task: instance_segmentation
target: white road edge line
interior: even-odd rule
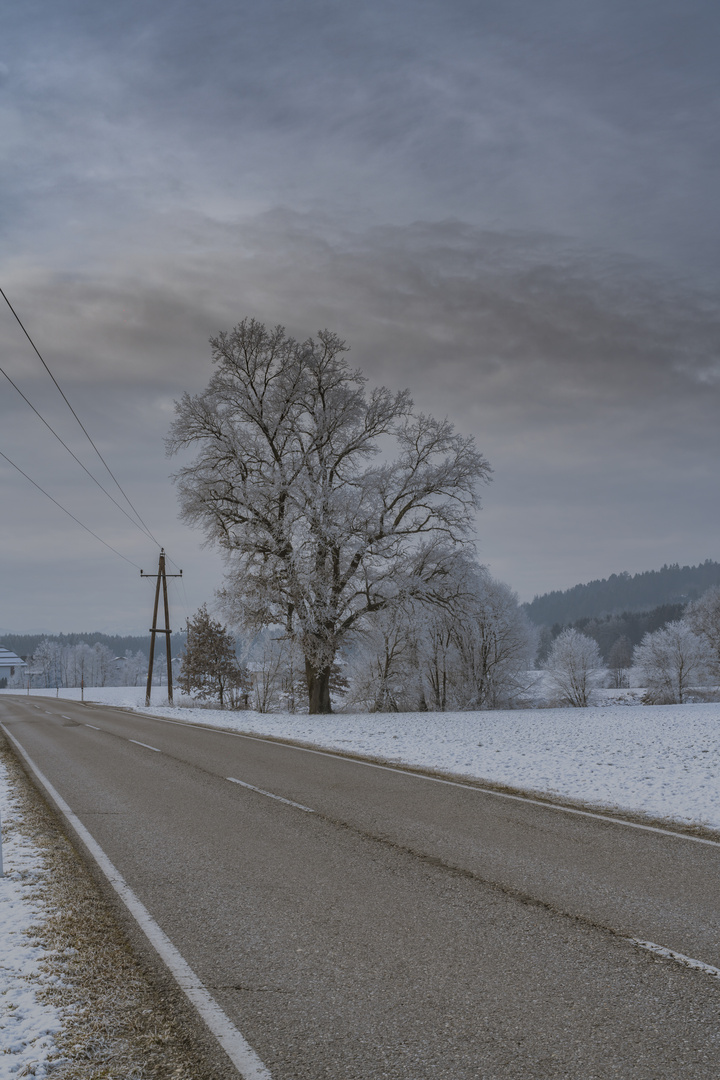
[[[652,942],[630,938],[625,939],[635,946],[665,958],[670,959],[692,969],[697,970],[716,978],[720,978],[720,969],[718,968],[669,949]]]
[[[134,739],[129,739],[128,741],[135,744],[151,750],[157,752],[163,752],[159,749]],[[86,726],[92,726],[91,724]]]
[[[586,817],[605,822],[710,846],[720,847],[720,841],[698,837],[668,829],[651,826],[614,817],[533,798],[485,788],[478,785],[431,776],[411,769],[378,764],[332,751],[314,749],[274,739],[216,728],[209,725],[192,724],[156,716],[146,716],[160,722],[256,741],[271,745],[279,745],[291,750],[324,756],[362,766],[397,773],[402,775],[477,792],[488,795],[537,806],[550,810]]]
[[[315,813],[314,810],[303,805],[278,795],[274,794],[232,777],[226,777],[227,780],[251,790],[255,792],[299,809],[305,812],[311,813]]]
[[[163,961],[180,987],[207,1025],[244,1080],[272,1080],[271,1074],[252,1048],[195,974],[179,951],[162,930],[86,828],[35,764],[21,745],[7,729],[4,724],[0,725],[5,734],[25,760],[32,771],[83,843]]]
[[[100,731],[102,729],[98,727],[97,726],[87,723],[83,726],[86,726],[94,730]],[[66,717],[63,718],[71,719],[72,718]]]

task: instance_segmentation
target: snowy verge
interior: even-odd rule
[[[39,999],[42,991],[57,983],[57,976],[50,974],[45,966],[49,953],[35,942],[35,932],[49,915],[42,895],[48,871],[43,855],[21,829],[22,817],[19,801],[11,789],[6,769],[0,761],[0,813],[2,820],[2,848],[5,876],[0,878],[0,1041],[3,1053],[0,1069],[2,1076],[22,1076],[47,1077],[61,1062],[53,1037],[62,1027],[62,1016],[56,1007]]]
[[[535,709],[493,712],[304,715],[264,714],[193,708],[180,696],[180,707],[168,708],[155,687],[155,704],[144,710],[144,688],[109,687],[86,690],[86,699],[213,727],[298,741],[316,746],[454,774],[594,805],[720,830],[720,703],[633,707],[621,703],[583,709]],[[79,699],[79,690],[60,690],[61,696]]]

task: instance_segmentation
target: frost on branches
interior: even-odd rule
[[[598,645],[593,639],[571,627],[561,633],[554,641],[545,665],[549,687],[552,695],[552,700],[559,705],[583,708],[590,705],[593,691],[604,683],[605,671]]]
[[[715,654],[706,638],[695,633],[687,621],[682,620],[669,623],[658,631],[646,634],[634,653],[634,662],[646,686],[645,701],[650,704],[684,704],[687,700],[689,691],[692,687],[706,683],[713,673]]]
[[[486,709],[513,705],[535,680],[529,673],[537,648],[537,633],[520,608],[517,597],[508,586],[493,579],[484,568],[460,556],[431,604],[410,600],[364,620],[363,631],[350,663],[351,701],[357,707],[378,711],[440,711],[463,709]]]
[[[147,674],[148,658],[140,650],[133,654],[127,649],[123,657],[116,657],[107,646],[97,642],[92,646],[83,641],[71,645],[59,640],[44,638],[38,645],[30,661],[35,685],[46,687],[101,687],[113,685],[130,686],[143,685]],[[26,674],[18,672],[10,686],[25,686]]]
[[[185,693],[200,700],[217,699],[221,708],[225,705],[228,695],[237,690],[246,690],[244,672],[236,656],[234,639],[220,622],[211,618],[204,604],[188,624],[186,648],[182,656],[179,684]]]
[[[175,475],[183,519],[201,528],[209,540],[226,552],[227,570],[223,600],[228,616],[247,631],[279,626],[303,653],[310,713],[330,712],[330,679],[336,655],[365,616],[411,600],[431,602],[459,548],[469,543],[478,504],[477,483],[489,478],[490,468],[470,439],[457,434],[450,423],[415,413],[408,393],[379,388],[367,392],[365,378],[346,364],[344,343],[328,330],[302,343],[287,336],[282,326],[271,329],[247,318],[232,331],[210,340],[216,369],[206,390],[196,397],[184,396],[176,405],[176,417],[167,441],[169,453],[192,450],[198,455]]]

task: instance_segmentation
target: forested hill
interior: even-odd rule
[[[537,625],[569,624],[583,618],[592,618],[620,611],[639,611],[670,603],[685,602],[696,598],[713,585],[720,584],[720,563],[708,560],[697,566],[664,565],[660,570],[645,571],[632,576],[626,572],[612,575],[608,578],[577,585],[564,591],[554,591],[535,597],[533,601],[523,606],[531,621]]]

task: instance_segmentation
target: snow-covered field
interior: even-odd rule
[[[632,692],[614,692],[625,704],[609,704],[583,709],[550,709],[449,713],[349,714],[318,716],[225,711],[184,707],[168,708],[156,687],[151,713],[212,726],[291,739],[310,744],[474,778],[574,800],[720,829],[720,703],[673,706],[627,707],[638,699]],[[88,688],[85,698],[144,711],[144,688]],[[61,697],[79,699],[79,690],[60,690]]]
[[[32,928],[44,921],[48,914],[42,895],[43,881],[47,873],[42,856],[29,839],[19,831],[20,814],[17,801],[9,787],[5,769],[0,761],[0,814],[2,818],[4,877],[0,878],[0,1049],[0,1077],[33,1076],[37,1078],[46,1077],[61,1062],[52,1035],[60,1030],[62,1022],[58,1008],[40,1000],[41,991],[56,982],[58,978],[46,972],[43,962],[46,957],[44,950],[33,941]]]

